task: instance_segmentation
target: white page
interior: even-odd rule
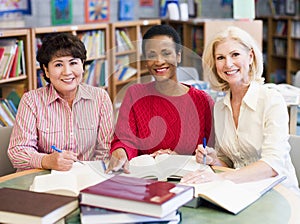
[[[175,155],[163,154],[155,157],[155,159],[150,155],[142,155],[134,158],[130,160],[129,168],[130,172],[129,176],[140,177],[144,178],[156,176],[160,180],[166,180],[166,178],[173,175],[178,176],[182,176],[188,173],[199,169],[204,170],[209,166],[205,166],[196,162],[195,156],[189,155]]]
[[[109,175],[105,174],[102,165],[102,161],[84,161],[83,164],[76,162],[74,163],[72,168],[68,171],[60,171],[52,170],[50,174],[38,176],[35,177],[33,182],[30,188],[33,191],[55,193],[65,195],[78,195],[80,190],[90,186],[94,185],[103,181],[113,176],[114,175]]]

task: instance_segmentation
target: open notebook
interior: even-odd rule
[[[74,163],[72,168],[68,171],[58,171],[52,170],[50,174],[43,175],[35,177],[33,182],[29,189],[32,191],[41,192],[45,192],[63,195],[74,196],[79,196],[79,191],[87,187],[94,185],[103,181],[113,176],[112,175],[108,175],[104,173],[103,165],[103,161],[83,161],[84,164],[77,162]]]

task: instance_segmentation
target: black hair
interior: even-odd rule
[[[86,49],[84,43],[76,36],[70,33],[60,33],[56,34],[53,34],[45,36],[42,40],[42,45],[38,50],[36,58],[39,63],[42,70],[44,74],[44,79],[50,84],[50,80],[46,75],[44,68],[44,65],[47,69],[50,61],[55,57],[70,56],[81,59],[84,67],[84,61],[85,63],[87,57],[86,54]]]
[[[165,35],[171,38],[172,38],[176,45],[176,53],[177,53],[181,52],[182,48],[181,38],[175,29],[169,25],[163,24],[165,25],[155,25],[148,29],[144,35],[143,37],[142,46],[142,51],[144,56],[145,54],[145,48],[146,40],[149,39],[153,38],[154,36]]]

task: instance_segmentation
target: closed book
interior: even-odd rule
[[[179,211],[175,211],[172,213],[162,218],[157,218],[149,216],[145,216],[131,213],[121,212],[108,209],[89,206],[84,205],[80,205],[80,216],[81,224],[112,224],[123,223],[121,224],[128,223],[140,223],[138,224],[145,223],[173,223],[171,224],[179,223],[181,219],[181,215]]]
[[[193,199],[194,192],[194,188],[190,186],[184,186],[168,182],[158,181],[146,179],[116,175],[109,179],[93,186],[88,187],[80,191],[80,201],[81,205],[87,205],[120,211],[161,218],[166,216],[173,212],[186,203]]]
[[[0,188],[0,223],[31,223],[29,224],[41,223],[45,224],[54,223],[62,219],[66,216],[73,211],[78,208],[78,198],[74,197],[56,195],[52,194],[32,192],[27,190],[14,189],[6,188]]]

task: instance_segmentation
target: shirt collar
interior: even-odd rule
[[[256,110],[256,108],[259,96],[259,86],[260,84],[254,81],[252,81],[243,99],[243,101],[245,104],[246,105],[253,110]],[[223,102],[224,106],[231,107],[230,99],[230,95],[231,95],[230,91],[228,91],[225,96]]]
[[[88,89],[86,84],[80,84],[78,87],[78,88],[74,102],[74,103],[80,100],[81,99],[93,99],[93,98]],[[48,101],[47,103],[48,105],[59,99],[62,99],[59,95],[58,93],[52,84],[49,85],[48,94]]]

